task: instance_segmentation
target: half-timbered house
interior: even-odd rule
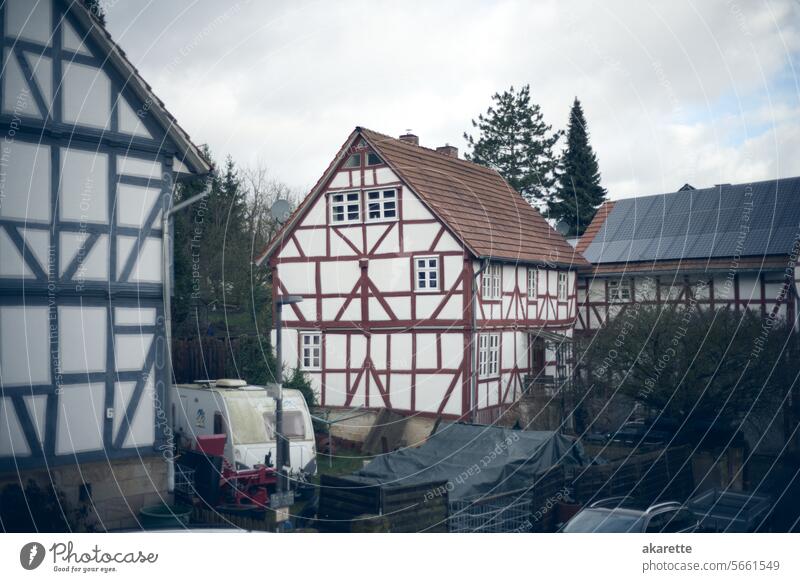
[[[273,294],[301,295],[303,301],[284,309],[284,360],[308,373],[324,407],[386,408],[406,413],[490,421],[521,394],[526,376],[568,377],[569,341],[576,314],[575,266],[586,263],[563,238],[493,170],[458,158],[456,147],[448,146],[432,149],[418,146],[418,138],[408,133],[398,139],[357,127],[345,142],[322,177],[257,261],[272,269]]]
[[[578,302],[577,333],[592,333],[632,302],[656,304],[695,304],[700,308],[749,309],[766,316],[795,320],[798,304],[796,263],[800,242],[800,177],[744,184],[725,184],[699,190],[687,185],[676,192],[605,202],[576,247],[593,266],[583,272],[578,281]]]
[[[7,0],[0,5],[3,58],[0,103],[1,158],[0,191],[0,481],[23,484],[46,468],[45,483],[54,483],[69,501],[85,500],[98,515],[101,528],[130,524],[141,504],[166,493],[166,466],[162,458],[168,416],[160,405],[169,384],[164,333],[162,282],[162,215],[170,205],[175,180],[210,171],[206,161],[98,21],[79,2],[56,0]]]

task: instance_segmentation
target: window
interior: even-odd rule
[[[383,160],[379,156],[373,152],[369,152],[367,155],[367,159],[366,166],[372,166],[379,165],[383,164]]]
[[[355,154],[350,155],[347,159],[343,165],[344,168],[356,168],[360,167],[361,161],[361,154],[357,153],[353,153]]]
[[[360,197],[358,192],[351,192],[349,193],[337,193],[331,194],[331,218],[333,223],[354,222],[360,220]]]
[[[316,370],[320,369],[321,363],[321,333],[301,333],[301,362],[303,370]]]
[[[306,438],[306,431],[305,420],[301,411],[295,410],[283,410],[283,431],[285,438],[302,440]],[[276,428],[275,414],[273,411],[263,412],[264,422],[266,434],[266,440],[270,442],[275,440]]]
[[[632,297],[632,282],[629,280],[620,279],[620,280],[615,279],[608,281],[609,300],[613,302],[629,302]]]
[[[213,434],[218,435],[222,434],[226,434],[226,431],[224,418],[221,412],[218,411],[214,413],[213,422]]]
[[[367,216],[370,221],[374,220],[393,219],[397,217],[396,196],[396,190],[391,190],[373,191],[367,192]]]
[[[558,272],[558,280],[557,295],[559,301],[566,301],[568,294],[568,272]]]
[[[499,369],[499,334],[481,334],[479,337],[479,377],[484,378],[497,377]]]
[[[419,291],[434,291],[439,290],[439,262],[438,257],[414,257],[415,271],[415,288]]]
[[[692,531],[696,528],[698,521],[697,517],[690,511],[686,509],[680,509],[674,512],[670,512],[665,525],[662,531],[668,533],[677,533],[689,531]]]
[[[529,299],[537,299],[537,294],[538,269],[532,268],[528,268],[527,273],[527,295]]]
[[[499,299],[501,295],[501,288],[502,266],[499,264],[490,264],[487,267],[482,276],[482,294],[484,299]]]

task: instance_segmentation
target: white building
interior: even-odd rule
[[[79,2],[56,0],[6,0],[0,8],[3,54],[0,105],[1,157],[0,196],[0,484],[23,482],[32,475],[51,481],[72,501],[89,500],[105,528],[129,523],[141,504],[165,493],[166,416],[160,406],[168,383],[163,321],[161,216],[171,203],[173,185],[179,178],[208,172],[210,166],[96,19]]]
[[[493,170],[459,159],[456,148],[447,145],[433,150],[419,146],[417,137],[409,134],[396,139],[362,128],[354,129],[326,171],[258,261],[272,268],[273,294],[301,295],[303,302],[284,308],[284,360],[290,368],[299,367],[308,373],[324,407],[386,408],[410,414],[491,421],[518,398],[526,375],[567,376],[568,342],[576,315],[575,266],[587,264],[561,236]]]

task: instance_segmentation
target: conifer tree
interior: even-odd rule
[[[579,100],[575,98],[570,114],[566,137],[567,142],[558,165],[558,179],[556,195],[549,206],[549,217],[559,222],[563,221],[569,225],[568,236],[580,236],[589,225],[600,205],[606,200],[607,192],[601,185],[601,178],[596,156],[589,142],[589,136],[583,110]]]
[[[513,86],[507,91],[493,95],[494,105],[472,122],[473,127],[478,130],[477,138],[465,132],[464,137],[472,151],[465,156],[469,160],[497,170],[515,190],[534,206],[541,209],[545,208],[553,194],[557,161],[552,149],[560,137],[560,132],[554,132],[551,125],[546,124],[539,105],[531,101],[529,84],[516,91]]]

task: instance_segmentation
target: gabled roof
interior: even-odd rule
[[[360,134],[393,170],[450,229],[476,257],[533,263],[551,262],[563,265],[582,266],[587,264],[580,254],[494,170],[394,138],[368,129],[357,128],[346,142],[344,149]],[[257,260],[259,264],[274,251],[281,237],[319,194],[335,168],[331,165],[323,178]]]
[[[150,85],[143,79],[138,70],[130,61],[125,53],[114,41],[106,29],[88,9],[80,2],[70,2],[68,8],[71,14],[79,21],[89,37],[98,44],[111,64],[116,67],[126,81],[126,88],[130,90],[144,103],[150,104],[148,110],[178,147],[181,161],[197,174],[207,174],[211,169],[211,165],[200,150],[191,140],[189,136],[180,126],[161,100],[155,95]]]
[[[577,246],[592,264],[736,257],[759,257],[791,254],[800,226],[800,177],[735,185],[725,184],[703,189],[683,189],[677,192],[619,200],[615,201],[605,217],[598,215],[584,235],[588,242]],[[594,229],[596,220],[603,221]]]
[[[610,200],[604,202],[598,209],[586,230],[581,237],[580,237],[576,246],[576,250],[581,253],[585,251],[598,233],[612,210],[615,202]]]

